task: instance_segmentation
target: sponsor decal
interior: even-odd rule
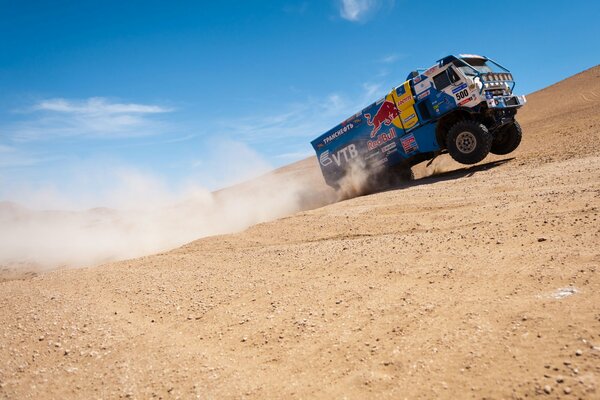
[[[406,93],[404,84],[399,86],[396,89],[396,95],[399,97],[405,94]]]
[[[379,157],[380,155],[379,151],[374,151],[376,152],[367,153],[367,156],[365,157],[365,161],[369,161],[369,163],[371,159],[375,157]]]
[[[468,97],[470,97],[469,94],[468,89],[464,89],[454,94],[458,102],[459,101]]]
[[[467,103],[471,100],[471,97],[469,97],[463,100],[459,103],[457,104],[460,106],[461,106]]]
[[[321,165],[325,167],[331,164],[333,161],[331,160],[329,150],[325,150],[320,156],[319,158],[320,162]]]
[[[332,154],[333,161],[339,166],[341,166],[342,162],[343,161],[347,162],[354,158],[358,156],[358,150],[357,152],[356,147],[353,143],[343,148],[334,154]],[[343,159],[342,161],[342,157],[343,155]]]
[[[361,117],[360,119],[361,113],[362,112],[360,112],[348,118],[340,124],[343,125],[345,125],[350,123],[351,122],[357,125],[361,122]]]
[[[334,153],[330,153],[328,149],[322,153],[319,158],[321,165],[325,167],[335,162],[336,166],[340,166],[345,163],[358,156],[358,152],[354,144],[350,144]]]
[[[392,142],[382,147],[381,150],[382,153],[387,153],[395,149],[396,147],[396,142]]]
[[[408,154],[418,150],[418,145],[414,136],[414,135],[410,134],[400,139],[404,151],[407,155]]]
[[[382,165],[388,162],[388,158],[386,157],[384,158],[383,158],[374,162],[373,165],[375,167],[381,166]]]
[[[354,128],[354,124],[350,123],[349,123],[325,138],[323,141],[324,145],[334,140],[348,132],[352,129]]]
[[[413,98],[410,96],[406,96],[403,98],[399,99],[398,104],[397,102],[398,107],[399,107],[411,100]]]
[[[423,81],[418,84],[415,84],[414,89],[416,95],[420,94],[426,90],[432,87],[432,82],[424,79]]]
[[[460,91],[461,91],[467,87],[467,85],[468,84],[465,83],[461,84],[461,85],[457,87],[452,90],[452,93],[455,94]]]
[[[416,115],[413,111],[413,113],[404,119],[403,120],[404,123],[406,123],[410,121],[411,120],[416,117]]]
[[[390,133],[383,133],[377,136],[375,140],[367,142],[367,146],[368,150],[372,150],[380,146],[385,143],[390,141],[397,137],[396,133],[394,128],[391,128],[389,132]]]
[[[424,75],[426,75],[430,76],[436,72],[439,68],[436,64],[435,66],[433,66],[424,72]]]
[[[430,90],[428,90],[420,94],[417,98],[419,100],[421,100],[426,97],[430,95]]]
[[[370,136],[371,138],[376,137],[375,136],[380,129],[382,125],[389,126],[395,118],[399,117],[399,113],[393,102],[386,100],[381,104],[381,106],[373,117],[368,113],[364,114],[368,125],[373,127]]]
[[[350,144],[334,153],[330,153],[328,149],[322,153],[319,158],[321,165],[325,167],[335,162],[336,166],[340,166],[345,163],[358,156],[358,152],[354,144]]]

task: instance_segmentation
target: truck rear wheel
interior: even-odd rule
[[[491,153],[498,155],[503,155],[508,154],[515,150],[519,145],[521,141],[522,135],[522,131],[520,126],[516,120],[514,122],[502,128],[496,135],[492,144],[491,149]]]
[[[450,128],[446,137],[446,145],[449,153],[453,159],[462,164],[474,164],[483,160],[489,153],[492,145],[493,137],[489,132],[486,126],[476,121],[468,120],[463,120],[456,123]]]

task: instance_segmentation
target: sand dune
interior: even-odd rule
[[[314,208],[332,201],[330,190],[323,185],[314,157],[273,172],[270,176],[298,176],[315,190],[300,203],[305,210],[275,221],[259,223],[240,233],[209,237],[161,254],[84,269],[57,271],[0,283],[0,397],[5,398],[402,398],[600,398],[600,214],[600,67],[596,67],[528,96],[529,103],[518,116],[525,133],[521,147],[508,157],[491,157],[478,165],[465,168],[442,156],[429,167],[417,166],[417,180],[407,187]]]

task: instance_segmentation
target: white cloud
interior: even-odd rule
[[[274,114],[270,114],[246,116],[241,115],[234,120],[223,120],[218,123],[217,131],[222,132],[221,136],[234,138],[250,144],[260,145],[263,150],[276,147],[280,153],[274,154],[275,159],[291,159],[301,154],[296,148],[299,141],[304,144],[317,137],[379,98],[383,96],[382,85],[374,83],[364,83],[360,92],[355,94],[341,93],[332,93],[321,98],[308,98],[304,101],[285,105]],[[301,152],[303,156],[311,153]]]
[[[399,59],[399,55],[397,54],[390,54],[380,59],[379,62],[385,64],[391,64],[398,60]]]
[[[342,92],[338,93],[331,93],[320,98],[308,97],[302,102],[281,105],[276,108],[267,108],[275,113],[267,114],[240,115],[236,120],[226,119],[219,121],[214,131],[215,137],[230,138],[246,143],[260,150],[261,154],[269,154],[276,165],[282,162],[295,161],[315,154],[309,142],[319,136],[383,96],[385,92],[381,84],[371,83],[364,83],[360,89],[353,93]],[[203,165],[199,162],[196,167]]]
[[[32,110],[40,110],[89,115],[124,114],[135,114],[158,113],[163,113],[172,111],[172,109],[162,107],[154,105],[146,105],[130,103],[126,104],[120,103],[110,103],[107,99],[99,97],[93,97],[83,101],[70,101],[61,98],[45,100],[35,105]]]
[[[3,154],[0,158],[0,168],[28,167],[31,166],[46,162],[51,161],[56,159],[56,157],[45,157],[37,155],[29,154],[24,153],[15,151],[7,154]]]
[[[344,19],[353,22],[364,22],[369,19],[379,10],[384,7],[391,9],[395,6],[395,0],[338,0],[340,16]]]
[[[16,150],[13,147],[4,145],[0,145],[0,154],[12,153]]]
[[[341,0],[340,5],[340,16],[345,19],[354,22],[358,22],[363,20],[369,12],[376,4],[376,0]]]
[[[0,144],[0,169],[4,168],[27,167],[50,161],[57,159],[57,157],[52,157],[33,153],[11,146]]]
[[[373,83],[365,83],[363,84],[364,94],[364,98],[372,100],[374,100],[376,96],[383,96],[383,91],[381,86],[383,86],[381,84]],[[367,105],[366,103],[365,106]]]
[[[112,102],[105,98],[93,97],[85,100],[70,100],[62,98],[57,98],[44,100],[32,106],[24,113],[31,117],[15,123],[5,129],[14,140],[21,141],[27,141],[49,139],[57,137],[84,137],[107,138],[138,137],[156,134],[164,127],[159,120],[150,119],[152,115],[172,112],[173,109],[155,105]]]

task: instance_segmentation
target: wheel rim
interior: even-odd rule
[[[462,153],[467,154],[472,152],[475,150],[477,142],[476,138],[474,134],[468,131],[464,131],[459,134],[456,138],[456,145],[458,150]]]

